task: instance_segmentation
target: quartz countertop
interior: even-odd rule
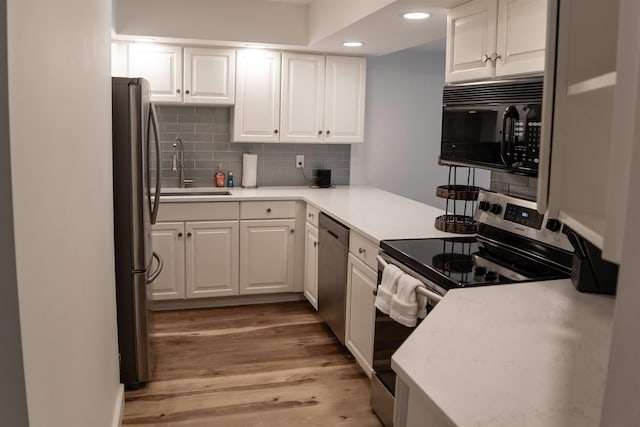
[[[443,214],[443,210],[388,192],[374,187],[362,185],[351,185],[325,189],[302,187],[262,187],[254,189],[235,188],[190,188],[182,189],[172,188],[162,189],[166,192],[201,192],[226,190],[231,191],[231,195],[220,196],[196,195],[162,196],[160,203],[222,201],[273,200],[302,200],[312,205],[377,243],[385,239],[428,238],[460,235],[441,232],[435,229],[434,225],[436,217]]]
[[[457,426],[492,427],[506,426],[575,427],[599,426],[608,364],[614,301],[614,297],[576,292],[569,279],[554,281],[451,290],[392,357],[392,367],[406,384],[424,394],[423,398],[436,406]]]

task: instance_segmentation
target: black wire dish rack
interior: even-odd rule
[[[442,198],[446,199],[446,211],[445,215],[438,216],[435,221],[435,228],[441,231],[462,234],[472,234],[476,233],[478,229],[478,225],[473,216],[480,188],[475,185],[475,168],[451,165],[449,168],[449,176],[447,185],[438,186],[436,190],[436,196]],[[466,170],[466,183],[458,184],[458,168]],[[464,171],[462,175],[464,177]]]

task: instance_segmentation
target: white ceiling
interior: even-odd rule
[[[410,48],[414,48],[427,52],[442,52],[446,26],[446,9],[465,0],[206,0],[115,0],[114,39],[134,39],[141,36],[152,37],[158,41],[192,44],[241,47],[249,43],[261,43],[273,48],[306,52],[316,52],[371,56],[382,55]],[[431,14],[430,18],[420,21],[409,21],[402,18],[402,14],[410,11],[425,11]],[[343,48],[342,43],[348,40],[364,41],[364,46],[356,48]]]

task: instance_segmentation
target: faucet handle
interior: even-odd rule
[[[178,171],[177,166],[177,158],[176,154],[173,154],[172,157],[172,172],[176,172]]]

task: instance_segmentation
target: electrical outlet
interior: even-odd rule
[[[296,162],[295,164],[296,168],[303,168],[304,166],[304,155],[296,155]]]

